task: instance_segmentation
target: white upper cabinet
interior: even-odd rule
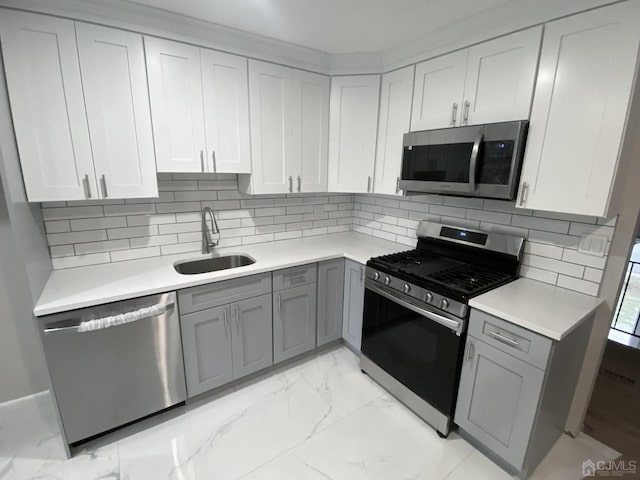
[[[328,190],[332,192],[340,192],[361,193],[372,192],[376,144],[377,123],[379,102],[380,75],[358,75],[332,77],[330,103],[329,170]]]
[[[252,162],[251,186],[249,190],[255,194],[284,193],[293,192],[293,152],[294,148],[293,135],[293,74],[292,69],[264,62],[250,60],[249,67],[250,111]]]
[[[145,37],[146,58],[149,81],[149,89],[158,172],[201,172],[206,171],[204,155],[205,141],[204,115],[200,63],[200,49],[193,46],[151,37]]]
[[[6,10],[2,10],[0,17],[0,35],[14,126],[27,195],[30,202],[78,200],[97,196],[96,183],[79,67],[74,26],[73,22],[57,18]]]
[[[206,143],[208,171],[218,173],[251,173],[251,158],[249,124],[249,98],[247,74],[247,59],[242,57],[205,49],[201,49],[202,82],[204,102],[204,113],[206,132]]]
[[[542,27],[536,27],[509,35],[421,63],[416,66],[415,87],[412,111],[411,127],[412,131],[497,122],[528,119],[534,90]]]
[[[240,189],[256,194],[271,193],[321,192],[327,189],[329,77],[258,61],[250,60],[249,65],[250,114],[251,127],[252,177],[240,176]]]
[[[640,9],[636,2],[626,2],[552,22],[546,26],[520,188],[518,206],[533,209],[564,212],[602,217],[607,217],[635,75],[640,37]]]
[[[542,32],[542,27],[536,27],[480,44],[469,49],[467,72],[464,90],[464,100],[462,112],[464,125],[521,120],[529,118],[536,76]]]
[[[102,198],[121,198],[158,197],[155,158],[145,63],[143,41],[140,35],[119,30],[80,23],[76,23],[76,33],[87,115],[96,175],[101,185]]]
[[[383,75],[380,99],[380,107],[375,167],[374,192],[384,194],[400,194],[399,186],[403,149],[403,135],[409,131],[410,124],[414,77],[414,67],[411,66]]]
[[[411,119],[411,130],[415,131],[459,126],[461,117],[464,87],[468,56],[467,49],[432,59],[417,65],[415,73],[415,86]]]
[[[296,176],[296,191],[301,192],[327,192],[327,187],[329,111],[329,96],[330,82],[329,77],[302,71],[294,70],[293,75],[293,82],[294,106],[293,117],[294,157],[299,168],[294,167],[293,175]]]

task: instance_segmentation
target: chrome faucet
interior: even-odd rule
[[[211,251],[218,243],[213,241],[211,238],[211,234],[220,234],[220,230],[219,230],[215,215],[213,211],[210,207],[204,207],[202,211],[202,253],[207,254],[211,252]],[[207,223],[207,213],[211,219],[211,233],[209,230]]]

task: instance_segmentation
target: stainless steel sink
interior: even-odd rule
[[[177,272],[184,275],[192,275],[224,270],[250,265],[256,262],[254,259],[245,255],[226,255],[228,256],[223,256],[198,260],[180,262],[175,264],[174,267]]]

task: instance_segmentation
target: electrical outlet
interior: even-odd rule
[[[588,234],[581,237],[580,243],[578,247],[578,252],[581,253],[594,256],[603,257],[606,252],[608,242],[608,238],[605,236],[594,234]]]

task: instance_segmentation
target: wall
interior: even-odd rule
[[[216,211],[222,233],[221,246],[235,246],[353,230],[362,233],[414,246],[417,222],[422,219],[431,219],[445,223],[513,234],[528,237],[521,275],[592,295],[597,294],[606,258],[577,253],[581,234],[594,232],[612,239],[616,219],[610,221],[588,217],[537,212],[515,208],[512,202],[437,196],[400,197],[375,195],[308,194],[251,196],[238,192],[236,175],[190,174],[159,174],[160,199],[154,199],[53,203],[42,204],[55,269],[187,252],[199,252],[201,248],[201,209],[208,204]]]
[[[352,222],[353,196],[336,194],[248,195],[239,192],[236,175],[222,174],[159,174],[160,199],[151,199],[45,203],[43,212],[54,268],[58,269],[188,252],[198,253],[201,249],[201,210],[205,205],[214,208],[222,232],[220,246],[227,247],[348,231]]]
[[[597,295],[607,258],[582,254],[577,251],[581,236],[588,233],[595,233],[611,239],[614,232],[615,218],[608,220],[589,217],[516,209],[514,202],[428,195],[398,198],[393,196],[371,195],[356,195],[354,202],[354,231],[414,246],[415,242],[417,222],[422,219],[430,219],[444,223],[489,231],[503,232],[527,238],[521,275],[530,278],[591,295]]]
[[[51,272],[51,263],[47,246],[40,206],[27,204],[19,163],[4,81],[4,72],[0,61],[0,313],[0,403],[48,389],[48,378],[42,348],[36,326],[37,322],[32,313],[33,306]]]

